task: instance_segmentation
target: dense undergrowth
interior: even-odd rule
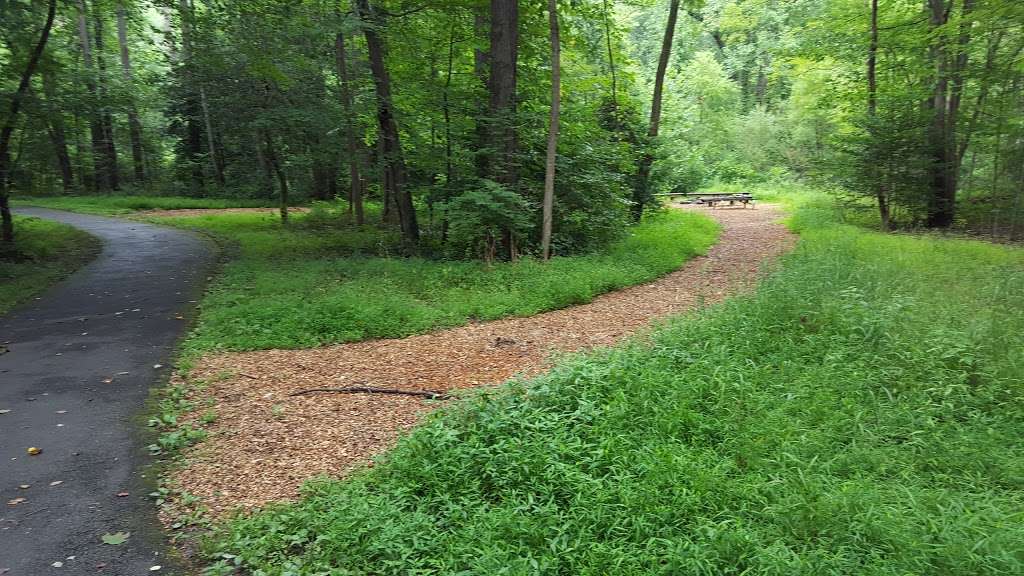
[[[291,226],[283,227],[275,216],[262,214],[226,214],[187,218],[159,219],[163,223],[206,231],[227,242],[232,257],[202,303],[198,327],[183,346],[192,353],[215,349],[234,350],[313,347],[322,344],[404,336],[473,321],[527,315],[589,301],[596,295],[656,278],[679,267],[686,260],[705,251],[717,237],[717,224],[704,216],[674,211],[655,215],[604,250],[593,254],[554,258],[546,264],[527,257],[515,263],[484,264],[480,262],[391,257],[398,240],[394,232],[371,227],[325,225],[316,214],[296,216]]]
[[[16,242],[11,248],[0,247],[0,315],[6,312],[17,304],[34,296],[69,274],[91,259],[99,252],[101,244],[97,238],[70,226],[36,218],[15,216]]]
[[[36,197],[26,196],[15,199],[14,205],[28,205],[93,214],[108,215],[127,214],[135,211],[144,210],[233,208],[275,206],[275,200],[195,198],[176,196],[117,195],[96,195],[92,196],[42,196]]]
[[[885,235],[836,224],[830,211],[804,207],[793,218],[802,240],[780,270],[751,295],[678,320],[657,332],[653,339],[570,360],[546,376],[468,399],[440,413],[405,439],[375,467],[344,480],[310,483],[300,503],[276,506],[226,526],[209,546],[220,562],[210,573],[229,573],[236,564],[257,575],[386,574],[887,574],[1020,574],[1024,569],[1024,446],[1018,441],[1024,418],[1024,252],[977,242]]]

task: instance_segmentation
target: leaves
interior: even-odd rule
[[[113,533],[106,533],[101,537],[102,543],[109,545],[120,545],[125,543],[130,538],[130,532],[119,532]]]

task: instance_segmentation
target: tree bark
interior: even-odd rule
[[[10,164],[9,147],[21,101],[28,89],[30,81],[48,40],[56,12],[56,0],[50,0],[48,6],[47,17],[39,39],[31,54],[28,62],[21,76],[18,87],[10,101],[9,111],[0,132],[0,241],[9,244],[14,242],[13,218],[9,207],[8,182]]]
[[[613,107],[617,110],[618,106],[617,93],[617,83],[616,70],[612,42],[610,17],[609,16],[609,7],[608,0],[603,0],[603,22],[605,30],[605,34],[608,62],[611,84],[611,95]]]
[[[933,63],[935,78],[930,106],[933,116],[930,136],[933,162],[926,222],[926,227],[941,228],[952,226],[955,217],[959,162],[956,137],[956,130],[963,80],[963,71],[967,63],[966,45],[969,41],[968,24],[962,24],[956,47],[955,59],[950,57],[950,50],[939,29],[948,22],[953,0],[947,5],[945,0],[928,0],[930,26],[936,33],[929,51]],[[962,0],[961,17],[965,23],[973,8],[973,0]]]
[[[442,104],[444,124],[445,154],[445,182],[443,198],[445,202],[450,200],[454,179],[453,148],[451,122],[450,99],[449,94],[454,71],[455,41],[455,26],[453,22],[450,30],[445,81],[442,96]],[[445,209],[441,224],[441,241],[446,242],[450,222]]]
[[[272,137],[269,130],[263,130],[264,142],[266,148],[265,153],[267,161],[278,179],[279,189],[279,204],[280,216],[283,223],[288,224],[288,215],[289,189],[286,175],[279,161],[273,141]]]
[[[495,152],[494,164],[491,168],[491,178],[497,182],[513,187],[519,179],[516,166],[517,138],[515,125],[518,47],[518,2],[514,0],[491,0],[489,97],[490,123],[489,140]]]
[[[178,6],[179,16],[181,20],[181,37],[182,41],[181,60],[178,70],[183,97],[182,105],[185,124],[185,137],[184,146],[185,158],[189,165],[193,184],[197,192],[201,193],[205,187],[205,178],[201,159],[202,153],[202,128],[200,124],[201,106],[200,99],[193,85],[195,81],[192,72],[192,8],[188,0],[178,0]]]
[[[488,72],[488,66],[489,56],[487,51],[478,46],[488,35],[488,17],[480,6],[474,10],[474,31],[478,45],[474,50],[474,75],[480,86],[485,91],[489,89]],[[490,170],[490,155],[488,137],[488,125],[486,119],[488,112],[486,105],[480,103],[477,113],[477,118],[475,124],[475,133],[477,149],[474,159],[475,163],[476,173],[479,178],[488,178]]]
[[[876,69],[878,46],[878,0],[871,0],[870,13],[870,37],[867,61],[867,83],[868,87],[867,104],[867,110],[871,132],[877,131],[877,82]],[[872,174],[871,183],[874,187],[880,216],[881,227],[883,231],[888,231],[890,226],[890,215],[888,198],[884,187],[878,179],[877,165],[872,161],[871,168]]]
[[[64,124],[63,115],[57,102],[57,93],[52,71],[45,69],[42,72],[43,88],[48,114],[48,130],[61,176],[64,193],[68,194],[74,191],[75,185],[72,165],[67,144],[66,130]]]
[[[348,158],[349,178],[349,192],[348,196],[351,208],[354,213],[356,225],[362,225],[365,220],[360,172],[358,141],[354,117],[354,101],[347,63],[344,33],[339,30],[335,40],[336,57],[342,103],[346,125],[346,145]]]
[[[542,231],[541,248],[543,260],[548,260],[551,256],[551,243],[553,212],[553,206],[555,175],[560,106],[560,39],[557,6],[557,0],[548,0],[549,22],[550,32],[552,77],[550,117],[546,156],[545,178],[542,213]]]
[[[212,164],[214,168],[215,178],[219,186],[223,189],[226,184],[224,173],[224,162],[218,146],[208,102],[204,85],[199,85],[199,98],[207,140],[208,153]]]
[[[98,99],[96,83],[95,84],[91,44],[87,22],[87,16],[85,0],[78,0],[77,5],[78,12],[77,17],[79,40],[85,72],[87,91],[92,102],[89,113],[91,148],[93,171],[92,183],[95,191],[105,191],[111,188],[106,165],[106,152],[104,148],[104,130],[100,113],[96,108]]]
[[[632,213],[634,220],[639,221],[642,216],[644,208],[650,197],[649,180],[654,158],[651,148],[655,145],[654,141],[657,137],[659,132],[664,80],[671,54],[675,27],[677,20],[680,0],[670,0],[669,12],[655,78],[648,134],[649,140],[639,162],[637,185],[634,190]]]
[[[146,180],[142,141],[142,131],[136,106],[133,98],[129,95],[129,100],[127,113],[135,182],[142,182]],[[120,49],[120,59],[123,77],[130,90],[134,82],[127,37],[126,10],[123,2],[119,2],[116,11],[118,40]]]
[[[419,239],[419,230],[415,211],[411,195],[405,187],[405,167],[401,149],[399,132],[394,114],[389,74],[385,64],[385,48],[383,39],[378,32],[381,22],[367,0],[356,0],[356,7],[362,24],[377,97],[377,116],[382,144],[383,176],[383,185],[385,194],[390,193],[396,204],[403,240],[410,245],[415,245]]]
[[[108,104],[109,99],[107,89],[106,69],[103,40],[103,18],[99,11],[93,12],[95,36],[94,38],[97,69],[97,84],[103,136],[103,146],[104,162],[107,172],[106,176],[112,190],[120,190],[120,180],[116,144],[113,129],[112,113]]]

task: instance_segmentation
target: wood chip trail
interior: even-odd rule
[[[191,374],[209,383],[201,397],[214,399],[217,421],[210,426],[210,438],[187,454],[188,464],[172,473],[172,483],[203,501],[215,517],[239,507],[250,509],[270,502],[294,499],[302,482],[317,474],[341,475],[386,450],[426,412],[440,404],[412,396],[371,394],[316,394],[288,396],[304,389],[358,386],[437,391],[498,384],[517,374],[536,374],[545,370],[551,354],[609,346],[658,319],[719,301],[754,282],[762,265],[791,248],[795,238],[778,221],[782,214],[772,206],[762,205],[755,209],[696,209],[715,218],[724,226],[718,243],[705,256],[692,259],[676,271],[653,282],[602,295],[590,303],[528,317],[497,320],[400,339],[367,341],[305,350],[273,350],[212,355],[199,360]]]

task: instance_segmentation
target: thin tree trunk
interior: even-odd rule
[[[363,25],[364,34],[377,96],[377,116],[382,143],[383,179],[385,193],[390,192],[397,208],[403,239],[408,245],[415,245],[419,239],[419,230],[411,195],[404,186],[405,168],[401,149],[399,132],[395,118],[391,94],[390,77],[385,64],[385,49],[383,40],[379,34],[380,22],[367,0],[356,0],[356,7]]]
[[[254,140],[254,146],[258,164],[261,170],[261,176],[260,183],[265,197],[269,199],[274,197],[273,171],[263,149],[262,134],[257,134]]]
[[[634,194],[632,212],[634,220],[639,221],[642,216],[644,208],[650,197],[650,174],[654,159],[652,148],[659,132],[664,80],[671,54],[675,27],[677,20],[680,0],[670,0],[669,12],[655,79],[652,101],[647,148],[641,156],[638,171],[638,179]]]
[[[104,162],[107,172],[107,179],[112,190],[120,190],[120,180],[116,144],[113,129],[112,113],[107,103],[109,99],[106,88],[107,84],[103,37],[103,18],[99,11],[93,12],[95,36],[94,40],[97,69],[97,83],[103,135],[103,152],[105,156]]]
[[[288,224],[288,211],[289,191],[287,179],[286,175],[279,161],[271,135],[269,130],[263,130],[264,142],[266,149],[266,156],[267,160],[277,177],[279,186],[279,198],[280,202],[279,207],[282,222]]]
[[[869,129],[874,133],[877,129],[877,84],[876,69],[878,46],[878,0],[871,0],[870,13],[870,37],[867,61],[867,82],[868,86],[867,111],[870,125]],[[874,188],[878,206],[882,231],[888,231],[890,226],[890,216],[887,193],[884,187],[880,181],[876,165],[873,161],[870,169],[872,173],[871,184]]]
[[[10,162],[9,147],[21,101],[28,89],[31,77],[45,48],[54,20],[56,9],[57,0],[49,0],[47,17],[39,39],[31,54],[28,62],[21,76],[18,87],[10,101],[9,111],[0,132],[0,240],[9,244],[14,242],[13,218],[9,206],[8,183]]]
[[[104,149],[104,131],[100,113],[97,109],[98,97],[94,74],[91,45],[87,22],[87,16],[85,0],[78,0],[77,5],[78,12],[77,16],[79,40],[86,81],[86,86],[91,102],[89,114],[92,162],[93,166],[93,175],[92,180],[95,191],[105,191],[111,188],[106,167],[106,153]]]
[[[216,136],[213,125],[205,89],[201,84],[199,87],[199,97],[207,140],[208,152],[214,169],[216,181],[221,188],[224,188],[226,183],[224,173],[224,167],[222,158],[217,145]]]
[[[481,105],[477,111],[477,118],[475,124],[475,133],[477,150],[474,158],[475,162],[476,173],[479,178],[488,178],[490,171],[490,159],[491,153],[489,149],[488,134],[488,124],[486,120],[488,113],[486,105]],[[489,53],[478,46],[474,50],[474,75],[484,91],[489,90],[488,69]],[[474,12],[474,30],[477,42],[482,43],[483,39],[489,37],[487,16],[481,7],[475,7]]]
[[[362,225],[365,221],[359,160],[358,141],[354,119],[354,108],[351,82],[349,77],[346,54],[345,41],[342,31],[339,31],[336,36],[335,47],[342,103],[346,121],[346,142],[348,158],[349,178],[349,195],[350,207],[354,212],[356,225]]]
[[[185,119],[185,158],[189,165],[193,184],[197,191],[201,193],[205,187],[205,178],[201,159],[202,151],[202,129],[199,118],[202,113],[200,99],[194,87],[195,79],[192,73],[192,8],[188,0],[178,0],[178,9],[181,22],[181,61],[178,70],[183,96],[183,115]]]
[[[134,98],[130,98],[127,108],[130,141],[132,153],[134,176],[136,182],[142,182],[146,180],[142,141],[142,130]],[[118,40],[120,49],[120,59],[123,77],[127,85],[131,87],[133,83],[133,72],[129,52],[127,36],[126,11],[123,2],[119,2],[116,11]]]
[[[64,124],[63,115],[57,102],[56,86],[51,71],[44,69],[42,72],[43,88],[48,114],[48,130],[54,150],[62,180],[63,190],[65,194],[73,192],[75,185],[72,165],[68,150],[66,132]]]
[[[449,94],[451,83],[453,76],[455,40],[455,27],[454,22],[451,27],[449,39],[449,46],[444,87],[442,94],[443,102],[444,133],[445,143],[445,185],[443,198],[445,202],[450,200],[454,180],[453,149],[451,125],[451,116]],[[441,224],[441,241],[446,242],[450,222],[445,209]]]
[[[963,137],[959,145],[957,155],[957,162],[961,165],[978,121],[982,113],[991,85],[990,76],[994,68],[999,46],[1004,33],[1000,31],[990,39],[986,52],[986,59],[979,89],[968,124],[963,132]],[[1015,61],[1024,44],[1022,44],[1006,59],[1011,62]]]
[[[552,76],[551,101],[549,128],[547,146],[543,202],[541,251],[544,260],[550,259],[551,253],[551,244],[556,157],[559,126],[560,98],[560,40],[557,7],[557,0],[548,0],[549,22],[550,31]]]
[[[610,17],[609,16],[609,5],[608,0],[603,0],[603,21],[604,25],[607,50],[608,63],[611,83],[611,94],[613,107],[617,110],[618,106],[617,95],[617,83],[616,70],[612,42]]]

